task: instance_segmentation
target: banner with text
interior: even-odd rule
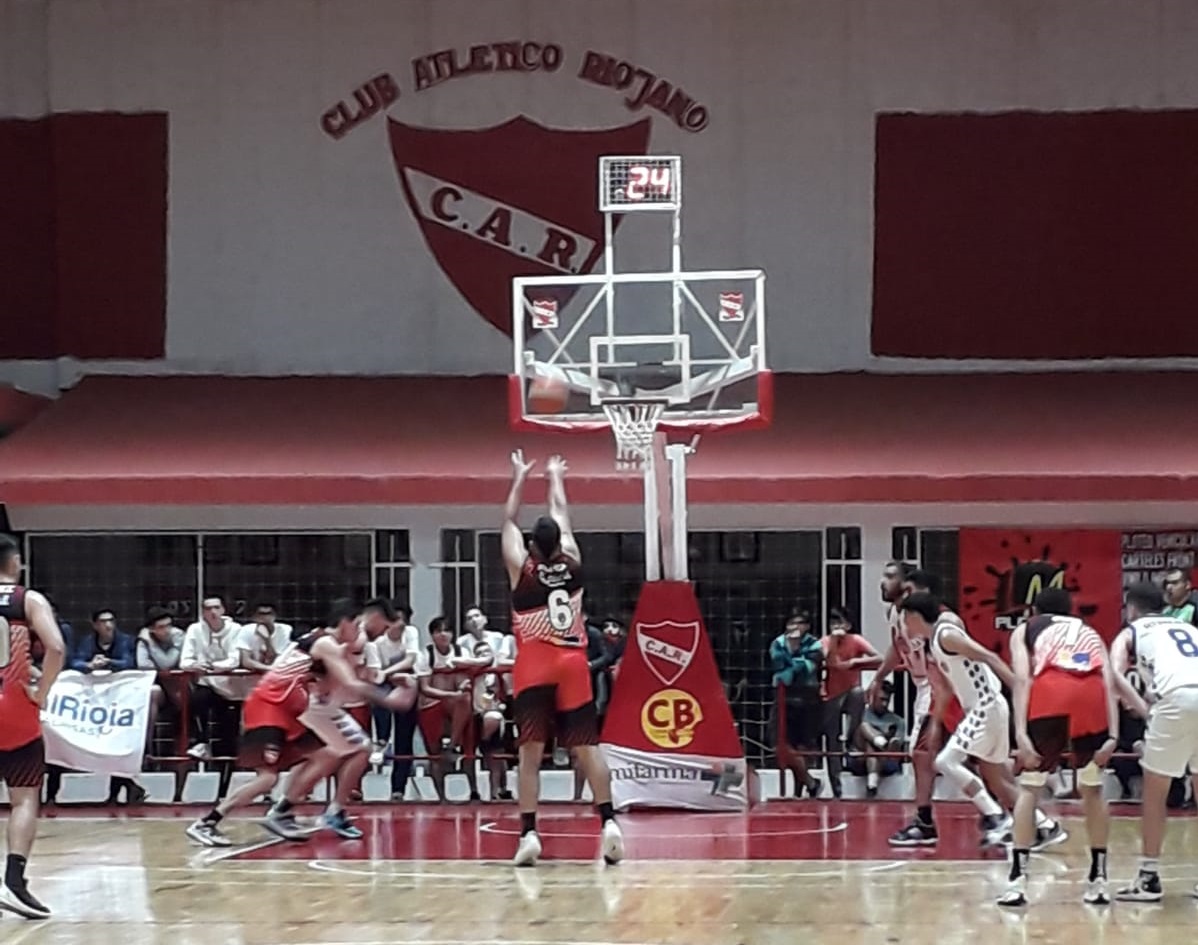
[[[129,671],[112,674],[84,674],[68,670],[60,675],[51,689],[41,715],[47,762],[77,771],[132,777],[138,774],[142,767],[151,693],[155,680],[154,672]]]
[[[1083,617],[1109,642],[1121,627],[1120,532],[1106,530],[962,529],[959,534],[960,612],[972,635],[989,649],[1009,659],[1009,635],[1026,616],[1036,594],[1048,587],[1062,587],[1072,594],[1075,613]]]
[[[1123,587],[1127,587],[1139,581],[1149,581],[1160,585],[1168,571],[1181,568],[1188,576],[1193,569],[1198,552],[1198,531],[1143,530],[1123,531],[1121,539]]]
[[[629,641],[619,668],[604,727],[602,747],[611,770],[613,801],[618,810],[638,806],[724,811],[747,808],[747,769],[740,741],[691,583],[662,581],[645,583],[634,616]]]

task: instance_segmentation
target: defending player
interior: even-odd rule
[[[231,811],[251,804],[257,797],[270,792],[282,772],[300,764],[289,778],[285,797],[274,806],[263,823],[272,832],[288,840],[306,840],[311,833],[298,825],[291,808],[305,800],[314,785],[337,770],[348,756],[369,751],[369,740],[350,716],[327,699],[334,689],[395,711],[405,711],[412,703],[414,688],[387,690],[359,679],[348,647],[337,637],[356,633],[358,610],[350,601],[335,602],[328,627],[314,630],[285,649],[246,700],[239,764],[255,771],[255,777],[215,806],[207,815],[187,828],[188,837],[206,846],[230,846],[218,825]],[[368,621],[367,627],[386,624]]]
[[[905,632],[900,610],[901,603],[912,592],[932,592],[932,577],[903,563],[891,560],[885,567],[880,588],[882,599],[886,604],[891,633],[891,645],[870,687],[871,694],[891,672],[901,668],[907,671],[916,688],[913,712],[913,728],[910,741],[915,782],[917,813],[911,823],[891,836],[888,843],[899,847],[936,845],[938,841],[938,832],[934,822],[932,803],[936,777],[935,760],[943,744],[945,726],[951,730],[961,715],[959,704],[946,708],[941,714],[933,711],[933,691],[928,675],[924,639],[909,639]]]
[[[519,806],[523,828],[514,861],[516,866],[533,866],[543,850],[535,825],[545,744],[554,734],[560,747],[572,750],[589,783],[602,823],[602,854],[611,865],[623,858],[623,839],[612,809],[610,772],[598,748],[599,733],[586,651],[587,637],[582,618],[583,587],[580,551],[570,528],[564,484],[566,465],[560,456],[552,456],[547,463],[549,515],[538,518],[527,546],[517,521],[525,481],[532,466],[518,449],[511,457],[514,472],[502,530],[502,547],[512,592],[512,628],[519,647],[514,666],[514,716],[519,736]]]
[[[1102,638],[1082,620],[1073,616],[1069,592],[1056,588],[1043,591],[1034,598],[1031,618],[1013,631],[1010,648],[1015,680],[1012,690],[1015,713],[1015,730],[1022,770],[1019,779],[1021,789],[1016,804],[1009,887],[997,901],[999,906],[1025,906],[1029,857],[1035,835],[1034,811],[1037,795],[1067,749],[1073,752],[1092,856],[1083,901],[1095,905],[1109,903],[1106,866],[1109,817],[1103,794],[1103,771],[1115,750],[1118,727],[1117,695],[1119,680],[1114,677]]]
[[[1167,815],[1166,802],[1171,780],[1183,776],[1188,766],[1198,793],[1198,628],[1174,617],[1164,616],[1165,600],[1156,586],[1145,582],[1132,585],[1126,593],[1126,614],[1130,625],[1119,634],[1111,648],[1115,674],[1124,677],[1130,664],[1138,666],[1152,704],[1141,762],[1143,777],[1141,827],[1142,851],[1136,881],[1116,892],[1117,900],[1159,902],[1163,895],[1159,872]],[[1198,897],[1198,885],[1192,893]]]
[[[46,597],[19,584],[23,568],[18,541],[9,535],[0,535],[0,782],[7,785],[10,803],[7,831],[7,856],[4,875],[0,888],[0,907],[29,919],[48,919],[51,911],[29,892],[24,871],[36,836],[45,759],[39,712],[65,661],[65,643]],[[46,651],[40,678],[34,685],[30,632],[39,639]]]
[[[956,785],[981,813],[989,844],[998,844],[1007,829],[1002,806],[986,790],[987,783],[997,794],[1003,792],[1010,751],[1009,735],[1010,713],[1000,685],[1014,683],[1009,667],[996,655],[982,647],[961,628],[956,616],[942,611],[938,600],[927,592],[910,594],[900,605],[907,638],[924,642],[924,651],[931,657],[927,666],[930,683],[936,689],[935,702],[938,707],[946,706],[954,695],[967,712],[934,762],[937,770]],[[976,760],[986,783],[964,765],[971,759]]]

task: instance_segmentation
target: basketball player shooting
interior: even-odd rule
[[[599,733],[586,649],[587,637],[582,615],[583,585],[580,552],[570,527],[564,483],[567,466],[560,456],[552,456],[547,463],[549,514],[538,518],[527,546],[518,521],[524,484],[535,462],[526,462],[521,450],[512,453],[513,477],[502,526],[502,547],[512,594],[512,628],[519,647],[514,667],[514,716],[519,738],[519,804],[522,826],[518,848],[513,861],[516,866],[534,866],[543,849],[536,827],[541,766],[547,741],[556,734],[558,746],[572,750],[591,787],[602,824],[601,843],[603,858],[610,866],[623,858],[623,839],[611,805],[611,774],[598,748]]]
[[[0,887],[0,907],[31,920],[48,918],[51,911],[28,891],[25,870],[37,830],[41,788],[45,767],[45,753],[39,712],[65,660],[65,645],[52,609],[44,596],[18,584],[23,568],[17,540],[10,536],[0,534],[0,783],[7,784],[10,806],[7,830],[7,856],[4,877]],[[46,650],[41,676],[34,685],[30,632],[40,640]]]

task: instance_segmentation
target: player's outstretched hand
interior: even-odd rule
[[[511,457],[512,466],[516,475],[522,477],[526,476],[535,464],[535,460],[525,461],[522,449],[518,449],[512,452]]]
[[[566,462],[562,456],[555,454],[549,458],[546,464],[547,473],[551,475],[562,476],[566,473],[568,468]]]

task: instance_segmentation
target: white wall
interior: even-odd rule
[[[401,122],[442,129],[485,129],[521,115],[556,129],[605,129],[650,116],[652,151],[683,154],[686,179],[686,262],[692,267],[762,266],[769,272],[771,359],[776,370],[929,369],[925,363],[877,360],[869,354],[874,116],[879,111],[1194,107],[1198,102],[1198,6],[1188,0],[1061,0],[1047,4],[996,0],[754,0],[326,0],[231,3],[224,0],[0,0],[0,115],[35,117],[50,110],[166,110],[170,121],[170,160],[167,358],[160,364],[93,363],[29,368],[0,363],[0,378],[53,389],[81,371],[220,371],[242,373],[507,373],[510,342],[475,313],[434,262],[399,187],[381,115],[335,141],[321,130],[320,115],[373,76],[389,71],[403,90],[387,115]],[[557,73],[468,75],[416,93],[411,61],[430,52],[507,39],[558,42],[566,59]],[[578,79],[579,66],[589,48],[612,54],[678,84],[710,111],[706,130],[688,133],[656,111],[627,109],[620,93]],[[643,243],[631,227],[616,239],[624,258],[636,258]],[[553,153],[527,155],[541,175],[553,175]]]

